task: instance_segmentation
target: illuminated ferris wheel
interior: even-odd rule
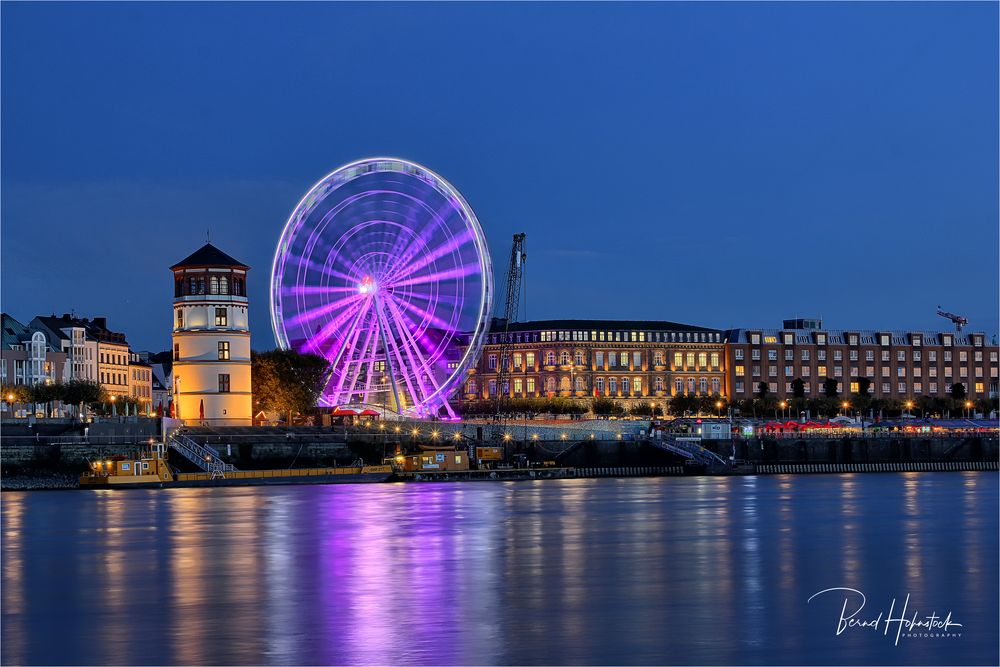
[[[474,212],[458,191],[441,177],[421,165],[394,158],[370,158],[344,165],[313,186],[291,214],[281,236],[272,267],[271,296],[272,325],[279,346],[321,355],[329,360],[332,372],[319,402],[327,406],[362,405],[385,408],[409,416],[453,415],[447,402],[479,355],[492,308],[492,269],[485,238]]]

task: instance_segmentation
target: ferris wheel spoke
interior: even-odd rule
[[[355,302],[332,320],[327,323],[318,331],[307,339],[305,346],[306,351],[313,352],[319,352],[320,346],[337,333],[345,323],[367,304],[361,300]],[[343,339],[338,336],[338,341]],[[336,368],[336,362],[332,365]]]
[[[419,363],[415,362],[420,370],[425,372],[434,389],[434,394],[441,390],[441,386],[437,380],[434,366],[440,357],[435,358],[433,353],[428,361],[421,352],[421,347],[411,331],[414,329],[413,322],[390,301],[389,306],[394,315],[394,319],[405,340],[410,344],[406,347],[408,354],[411,349],[416,356]],[[447,362],[441,370],[447,370]]]
[[[282,287],[282,294],[289,296],[299,296],[320,295],[344,293],[357,293],[357,288],[352,286],[345,286],[341,287],[333,286],[292,286],[292,287]]]
[[[455,328],[453,323],[446,322],[432,313],[409,302],[395,298],[394,294],[389,296],[398,304],[415,315],[419,316],[422,322],[428,322],[445,331],[451,331]]]
[[[363,345],[360,350],[360,356],[355,358],[355,353],[356,345],[363,327],[359,325],[364,321],[359,320],[354,340],[349,349],[349,355],[344,366],[345,373],[342,376],[337,388],[338,394],[342,391],[344,380],[347,376],[347,372],[353,363],[354,370],[350,380],[347,384],[348,402],[355,392],[355,388],[365,362],[365,355],[372,341],[372,337],[376,330],[374,326],[369,325],[368,332]]]
[[[481,266],[477,265],[466,265],[440,271],[435,273],[418,276],[399,281],[395,281],[391,283],[392,287],[399,287],[411,285],[418,285],[453,280],[466,277],[477,274],[480,270]]]
[[[466,230],[442,244],[434,250],[413,262],[401,261],[399,271],[389,278],[394,281],[402,279],[432,264],[437,260],[449,254],[456,252],[472,238],[471,233]]]
[[[297,326],[305,325],[305,324],[339,309],[344,308],[360,307],[362,297],[355,289],[355,294],[349,297],[337,300],[315,308],[304,311],[290,318],[287,322],[288,325]]]
[[[411,401],[416,404],[418,400],[418,395],[413,385],[410,380],[410,373],[401,353],[398,344],[392,331],[388,326],[385,310],[381,304],[380,300],[376,300],[376,307],[379,311],[380,318],[382,322],[384,343],[392,350],[393,355],[396,359],[398,366],[390,369],[390,381],[394,386],[394,391],[398,396],[398,383],[396,379],[397,376],[402,377],[407,387]],[[397,407],[401,413],[404,408],[397,403]],[[387,349],[386,354],[388,358],[389,352]]]

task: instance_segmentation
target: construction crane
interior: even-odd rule
[[[938,305],[937,315],[951,320],[956,325],[956,331],[961,332],[963,327],[968,324],[968,318],[961,316],[942,310],[940,305]]]
[[[510,325],[517,321],[526,255],[524,248],[526,235],[522,233],[514,234],[507,277],[505,307],[503,319],[503,329],[500,342],[498,380],[497,381],[496,408],[493,421],[503,428],[506,421],[506,404],[510,397],[510,383],[512,336],[509,331]]]

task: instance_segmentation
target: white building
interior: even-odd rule
[[[250,338],[246,289],[247,266],[210,244],[206,245],[171,268],[175,283],[172,380],[175,417],[190,425],[250,425],[252,421]]]

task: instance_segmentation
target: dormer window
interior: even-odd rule
[[[855,334],[850,334],[848,337],[849,345],[852,346],[856,346],[858,343],[858,336]]]
[[[816,333],[816,341],[817,345],[825,345],[827,340],[826,333]]]
[[[880,342],[880,346],[890,346],[890,338],[889,334],[879,334]]]
[[[951,347],[952,345],[952,337],[950,334],[946,334],[942,336],[943,342],[943,346],[947,347]]]
[[[911,337],[912,346],[917,347],[921,346],[922,342],[922,337],[917,334],[913,334]]]
[[[792,333],[785,333],[783,334],[784,344],[787,345],[792,345],[794,341],[794,337]]]
[[[759,345],[761,340],[761,335],[758,333],[755,333],[751,334],[751,344],[755,345]]]

